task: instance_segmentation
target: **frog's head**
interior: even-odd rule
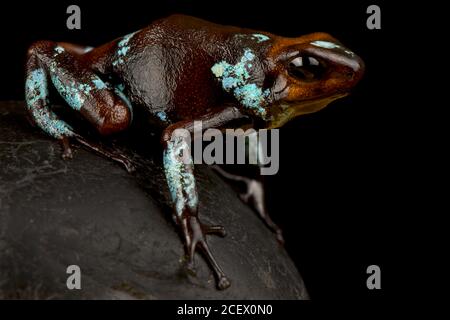
[[[270,79],[269,83],[272,103],[267,109],[268,128],[279,127],[293,118],[300,115],[315,112],[323,108],[336,99],[346,96],[361,78],[364,71],[364,63],[358,56],[344,46],[338,41],[326,33],[315,33],[297,38],[275,38],[267,54],[269,66],[266,77]]]

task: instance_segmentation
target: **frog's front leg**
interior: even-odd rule
[[[82,47],[67,44],[48,41],[38,41],[29,48],[26,69],[26,84],[25,88],[27,108],[34,123],[48,134],[62,142],[64,149],[63,158],[70,158],[72,154],[69,143],[69,138],[74,138],[84,145],[99,153],[123,164],[128,170],[132,170],[132,165],[126,158],[87,141],[73,130],[71,126],[59,118],[50,108],[49,93],[49,87],[51,83],[71,108],[81,113],[97,130],[100,134],[107,135],[126,129],[131,122],[132,112],[131,105],[117,89],[112,88],[90,69],[84,65],[81,57]]]
[[[179,227],[183,235],[186,247],[188,262],[187,266],[190,270],[195,272],[195,268],[194,255],[197,248],[202,250],[211,266],[217,278],[217,285],[219,289],[224,289],[230,286],[230,282],[214,257],[206,241],[206,235],[214,233],[225,237],[225,229],[221,226],[209,226],[200,222],[198,215],[198,197],[194,172],[194,166],[189,146],[190,136],[194,129],[194,121],[186,121],[169,126],[164,132],[162,139],[164,150],[164,167],[167,181],[171,195],[174,207],[174,220]],[[232,120],[243,116],[234,108],[229,108],[217,113],[205,116],[202,120],[202,126],[204,130],[210,127],[216,127],[226,121]]]

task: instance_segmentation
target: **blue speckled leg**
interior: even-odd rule
[[[121,92],[109,86],[92,71],[83,67],[78,52],[82,48],[67,44],[60,44],[48,41],[39,41],[29,48],[26,70],[26,79],[25,92],[28,111],[35,124],[51,136],[62,141],[64,148],[63,158],[71,157],[71,151],[68,139],[75,138],[84,145],[106,156],[122,163],[128,168],[128,164],[126,160],[86,141],[80,135],[76,134],[68,124],[58,118],[50,108],[49,93],[49,87],[51,83],[70,107],[79,112],[96,127],[101,134],[109,134],[126,129],[130,124],[132,117],[132,109],[131,104]]]
[[[190,148],[183,137],[176,137],[165,142],[164,159],[164,167],[168,184],[175,210],[174,218],[176,222],[181,228],[184,238],[187,250],[188,263],[186,267],[195,274],[195,264],[194,257],[197,247],[202,249],[213,269],[218,280],[218,287],[223,290],[231,284],[213,256],[206,241],[205,235],[209,233],[216,233],[225,236],[225,229],[221,226],[207,226],[201,223],[197,216],[198,208],[198,198],[193,170],[194,168],[190,152]]]
[[[52,137],[60,139],[64,137],[69,137],[74,135],[72,128],[66,123],[58,118],[55,114],[49,107],[49,82],[47,69],[39,64],[36,57],[32,57],[28,62],[27,67],[27,73],[25,87],[25,96],[28,109],[29,112],[36,125],[42,129]]]
[[[174,220],[180,228],[185,241],[188,260],[188,269],[195,271],[194,255],[197,248],[201,249],[213,269],[218,280],[217,284],[220,290],[227,288],[230,284],[228,279],[215,259],[206,241],[206,235],[213,233],[225,236],[225,229],[221,226],[208,226],[201,223],[198,217],[198,197],[194,172],[194,166],[190,150],[189,139],[193,129],[193,121],[189,121],[184,123],[173,124],[164,131],[162,140],[164,148],[163,159],[166,178],[174,206]],[[235,108],[228,108],[218,113],[205,116],[202,120],[203,129],[210,127],[215,127],[228,121],[238,118],[242,116]],[[186,129],[180,132],[176,129]]]

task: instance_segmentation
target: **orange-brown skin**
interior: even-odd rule
[[[209,233],[225,234],[222,226],[206,226],[198,220],[198,203],[192,164],[178,162],[175,151],[189,151],[184,140],[171,136],[175,129],[183,128],[192,133],[194,120],[203,120],[203,129],[225,127],[233,120],[249,119],[267,128],[279,127],[294,117],[319,110],[335,99],[345,96],[362,77],[364,65],[361,59],[328,34],[316,33],[295,38],[284,38],[265,32],[214,24],[200,19],[179,15],[175,15],[154,22],[146,28],[93,49],[62,42],[39,41],[32,45],[28,53],[26,91],[28,108],[35,123],[52,136],[63,141],[66,158],[71,155],[68,140],[72,138],[89,147],[124,164],[130,169],[131,165],[127,160],[89,143],[51,112],[46,94],[48,85],[53,84],[70,106],[78,111],[104,135],[124,130],[131,124],[134,110],[141,109],[147,112],[151,123],[163,129],[162,138],[165,170],[174,205],[174,218],[181,231],[186,245],[189,268],[194,269],[194,254],[197,248],[203,250],[215,273],[220,290],[231,284],[209,250],[205,235]]]

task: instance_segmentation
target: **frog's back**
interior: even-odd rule
[[[117,39],[110,43],[95,49],[89,54],[94,58],[93,66],[101,73],[110,78],[124,89],[124,93],[130,100],[134,106],[143,107],[153,115],[156,121],[163,125],[182,120],[192,119],[201,115],[218,105],[223,96],[214,80],[210,69],[217,57],[224,57],[230,53],[225,41],[232,35],[245,29],[223,26],[192,17],[176,15],[156,21],[147,27],[136,32]]]

